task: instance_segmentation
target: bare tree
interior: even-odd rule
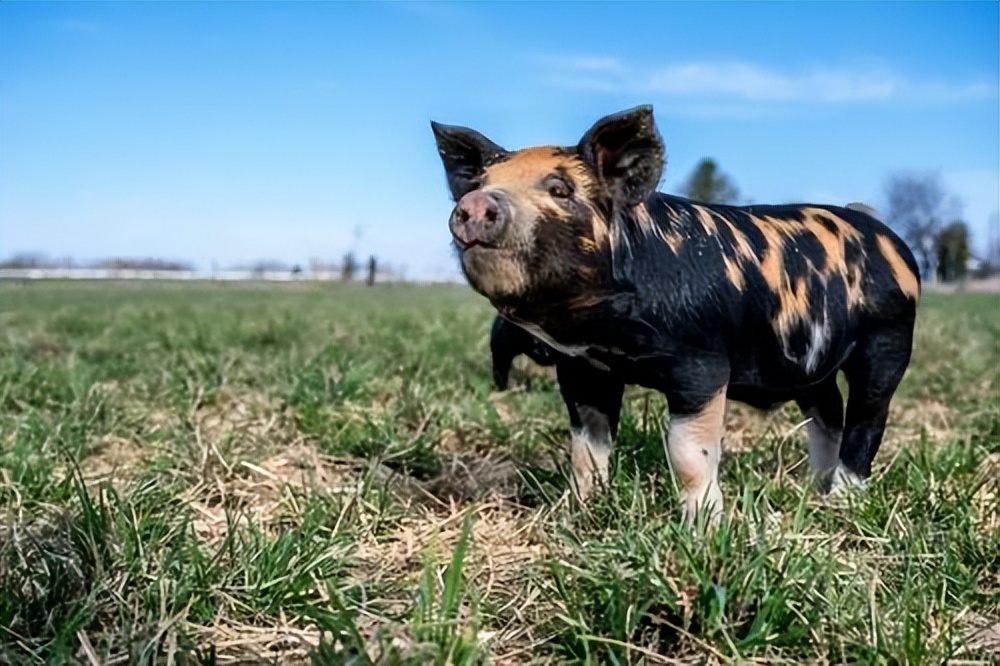
[[[341,279],[345,282],[352,282],[358,267],[357,261],[353,252],[349,252],[344,256],[341,268]]]
[[[936,248],[938,239],[946,220],[959,219],[962,205],[957,197],[948,195],[937,173],[898,173],[890,176],[886,181],[885,190],[888,204],[886,222],[899,233],[918,257],[923,278],[932,281],[936,278],[937,270]]]

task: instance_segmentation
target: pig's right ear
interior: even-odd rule
[[[654,122],[652,106],[644,105],[599,119],[585,134],[578,144],[579,154],[595,171],[614,201],[630,206],[644,202],[654,192],[662,174],[664,163],[664,145]]]
[[[481,173],[485,167],[500,160],[507,155],[507,151],[472,129],[463,127],[443,125],[432,121],[431,126],[434,133],[438,149],[446,172],[448,183],[453,199],[457,201],[474,187],[471,181]]]

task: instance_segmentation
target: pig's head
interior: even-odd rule
[[[664,162],[663,144],[654,124],[652,107],[644,106],[600,119],[574,147],[541,146],[509,152],[472,129],[431,123],[456,205],[448,222],[463,270],[471,286],[498,306],[578,298],[608,286],[611,273],[610,238],[616,214],[626,213],[647,200],[659,182]]]

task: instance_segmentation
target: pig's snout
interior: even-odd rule
[[[507,215],[504,207],[495,195],[477,190],[466,194],[459,200],[452,214],[449,225],[452,234],[458,244],[464,249],[475,245],[494,246],[502,234],[507,224]]]

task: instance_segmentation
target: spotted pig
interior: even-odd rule
[[[703,509],[713,519],[723,508],[718,478],[726,399],[769,410],[793,399],[808,417],[809,461],[827,490],[867,481],[886,423],[890,400],[909,362],[920,283],[913,255],[894,232],[862,210],[825,205],[757,205],[741,207],[704,204],[654,191],[664,168],[664,148],[649,105],[602,118],[572,147],[544,146],[508,151],[472,129],[431,123],[455,205],[448,224],[469,285],[492,302],[500,316],[554,349],[558,380],[573,426],[571,459],[576,493],[585,499],[606,477],[625,384],[636,384],[663,392],[669,405],[668,456],[682,492],[684,516],[690,520]],[[849,386],[846,408],[835,378],[842,370]]]

